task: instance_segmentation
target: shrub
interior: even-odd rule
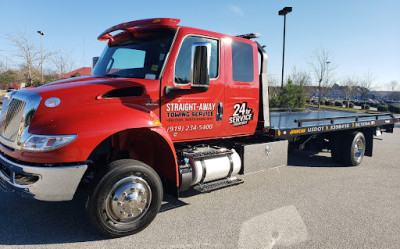
[[[318,105],[318,101],[317,100],[313,100],[312,102],[314,105]]]
[[[349,103],[349,108],[354,108],[355,104],[352,102]]]
[[[368,109],[370,109],[370,105],[366,104],[364,104],[363,106],[362,104],[362,109],[370,110]]]
[[[335,106],[342,107],[343,105],[343,103],[339,101],[335,101]]]
[[[278,108],[279,106],[279,98],[275,93],[273,96],[272,94],[269,98],[269,104],[270,108]]]
[[[333,104],[334,103],[328,100],[326,100],[325,103],[326,106],[332,106]]]
[[[304,108],[305,104],[305,94],[304,87],[301,85],[297,85],[293,84],[292,80],[289,78],[287,84],[283,87],[279,93],[279,107],[284,108]]]
[[[377,110],[381,112],[387,112],[389,110],[389,106],[387,105],[381,104],[377,106]]]
[[[389,103],[388,109],[390,112],[398,114],[400,113],[400,105],[390,104]]]

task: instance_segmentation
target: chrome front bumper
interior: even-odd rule
[[[0,154],[0,189],[6,191],[17,192],[23,195],[34,199],[46,201],[65,201],[72,200],[78,186],[88,166],[86,165],[55,167],[38,167],[18,164],[9,160]]]

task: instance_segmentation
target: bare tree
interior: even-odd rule
[[[35,46],[32,42],[32,39],[24,32],[19,32],[15,34],[7,34],[6,39],[10,41],[15,48],[14,54],[23,61],[23,67],[25,70],[26,78],[30,85],[32,85],[34,76],[34,64],[39,58],[40,52]]]
[[[303,70],[299,70],[295,67],[293,67],[292,72],[290,76],[291,80],[292,80],[293,84],[297,85],[303,88],[304,89],[305,95],[307,98],[311,98],[315,93],[315,88],[311,86],[312,84],[312,80],[310,75],[307,71]]]
[[[340,82],[340,86],[341,85],[343,90],[345,93],[345,97],[347,101],[346,106],[347,107],[349,107],[349,103],[351,99],[354,95],[357,92],[359,79],[355,76],[354,75],[352,76],[348,76]]]
[[[332,57],[330,52],[322,48],[315,51],[314,52],[308,63],[309,63],[312,69],[314,79],[318,82],[318,92],[319,90],[318,96],[319,102],[318,109],[320,106],[320,100],[321,96],[325,95],[330,88],[333,82],[332,81],[333,71],[338,67],[332,63],[331,58]]]
[[[44,62],[55,53],[51,51],[42,50],[42,57],[41,55],[41,51],[33,42],[31,37],[24,32],[19,31],[19,32],[11,34],[7,34],[6,38],[11,44],[15,48],[14,53],[15,57],[21,59],[22,63],[21,64],[21,70],[23,70],[27,81],[30,85],[32,85],[35,75],[39,71],[35,69],[41,67]]]
[[[369,92],[370,92],[374,79],[374,78],[371,72],[369,70],[364,77],[364,78],[358,81],[358,85],[361,96],[363,99],[367,98]]]
[[[312,81],[311,78],[310,74],[306,71],[302,70],[297,70],[296,67],[294,67],[290,76],[291,80],[292,80],[293,84],[303,86],[310,86]]]
[[[399,83],[398,81],[393,80],[389,83],[390,89],[393,93],[395,90],[396,90]]]
[[[388,84],[388,89],[392,92],[390,93],[390,97],[392,100],[396,100],[400,98],[400,93],[395,91],[397,90],[397,88],[399,84],[399,82],[394,80],[393,80],[389,83]]]
[[[268,86],[269,104],[270,108],[280,107],[279,106],[279,100],[278,96],[281,89],[280,87],[280,83],[278,82],[277,78],[271,75],[268,75]]]
[[[7,71],[8,69],[8,67],[9,59],[7,55],[3,55],[1,54],[2,52],[6,52],[6,50],[0,49],[0,69],[0,73],[3,73]]]
[[[6,71],[6,69],[5,65],[1,60],[0,63],[0,73],[2,73]]]
[[[70,54],[70,53],[60,51],[52,57],[52,61],[54,65],[55,69],[55,72],[60,76],[68,72],[72,71],[75,67],[75,62],[71,59]]]
[[[279,93],[280,89],[280,84],[277,79],[277,78],[271,75],[268,75],[268,83],[269,91],[269,95],[277,95],[275,94]]]
[[[38,66],[37,68],[40,68],[41,73],[41,84],[43,84],[45,83],[43,79],[43,69],[45,62],[52,58],[58,52],[52,51],[50,51],[43,49],[43,46],[41,49],[41,54]],[[47,76],[44,78],[48,78]]]
[[[280,85],[276,77],[271,75],[268,75],[268,86],[276,87],[280,87]]]

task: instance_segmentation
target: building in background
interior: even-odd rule
[[[79,68],[70,72],[64,74],[60,76],[61,79],[65,79],[74,77],[89,76],[91,74],[92,68],[90,67],[83,67]]]
[[[16,82],[12,82],[10,85],[10,87],[15,88],[13,89],[18,90],[26,87],[26,83]]]

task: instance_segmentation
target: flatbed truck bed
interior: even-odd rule
[[[290,112],[270,112],[271,127],[268,130],[270,137],[284,139],[292,140],[301,135],[309,135],[328,132],[358,129],[363,128],[377,127],[388,132],[392,132],[395,123],[400,121],[399,118],[389,113],[375,114],[363,114],[351,112],[335,111],[322,111]]]

